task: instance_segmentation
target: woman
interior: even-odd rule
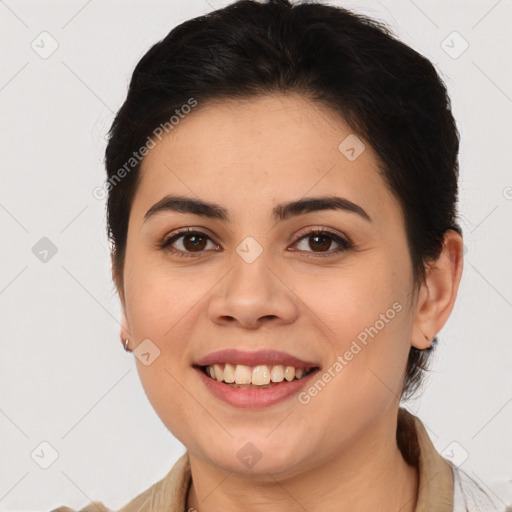
[[[109,234],[112,242],[112,271],[123,309],[122,344],[133,353],[144,390],[163,423],[188,450],[164,478],[136,497],[120,511],[330,510],[429,511],[495,510],[477,485],[436,451],[421,421],[400,406],[400,400],[411,396],[418,390],[438,334],[454,307],[463,266],[463,240],[456,218],[459,139],[446,90],[430,61],[399,41],[381,23],[333,6],[313,4],[293,5],[286,0],[263,3],[245,0],[182,24],[148,51],[135,68],[127,97],[111,128],[106,153]],[[108,510],[99,501],[81,510]]]

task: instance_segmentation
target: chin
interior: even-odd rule
[[[264,435],[260,437],[247,435],[247,430],[244,436],[232,439],[228,443],[215,446],[210,445],[202,447],[200,458],[228,472],[253,477],[257,475],[263,480],[275,481],[271,476],[285,478],[301,472],[301,468],[309,458],[304,452],[305,447],[298,441],[287,438],[288,442],[282,437],[277,437],[272,440]],[[301,453],[296,449],[299,445]],[[271,428],[265,433],[271,432]]]

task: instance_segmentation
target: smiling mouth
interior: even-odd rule
[[[313,372],[320,369],[316,367],[303,368],[283,365],[264,365],[250,366],[238,364],[219,363],[217,364],[196,367],[201,371],[209,378],[233,388],[252,389],[264,389],[273,387],[302,379]]]

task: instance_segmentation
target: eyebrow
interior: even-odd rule
[[[307,213],[325,210],[340,210],[356,214],[371,223],[372,220],[365,210],[360,206],[347,199],[335,196],[328,196],[326,197],[320,197],[306,198],[294,201],[283,203],[274,207],[272,211],[272,219],[277,222],[286,220],[292,217]],[[156,215],[162,213],[167,212],[188,213],[208,218],[220,220],[226,222],[230,222],[230,216],[228,211],[221,206],[213,203],[183,196],[167,195],[151,207],[146,213],[143,220],[145,222]]]

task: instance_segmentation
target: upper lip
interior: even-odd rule
[[[209,366],[218,363],[241,364],[249,366],[265,365],[281,365],[292,366],[296,368],[309,368],[318,367],[317,363],[306,361],[285,352],[273,350],[261,350],[249,352],[236,349],[224,349],[209,354],[201,358],[194,363],[198,366]]]

